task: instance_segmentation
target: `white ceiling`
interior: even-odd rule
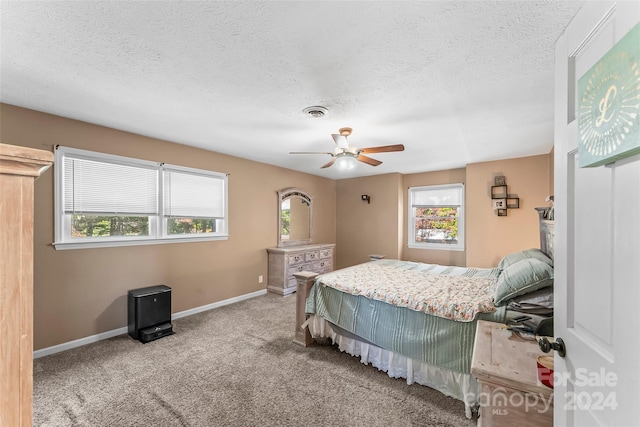
[[[1,101],[6,103],[336,179],[394,172],[413,173],[462,167],[469,163],[549,153],[553,144],[553,81],[554,43],[583,2],[539,1],[311,2],[256,2],[172,1],[168,2],[52,1],[1,1]],[[289,151],[332,151],[335,145],[330,134],[347,125],[354,130],[348,142],[358,147],[404,143],[405,152],[370,154],[384,164],[374,167],[361,163],[353,171],[344,172],[335,167],[319,169],[331,159],[328,155],[289,155]],[[304,115],[303,108],[317,105],[326,107],[330,113],[319,119]]]

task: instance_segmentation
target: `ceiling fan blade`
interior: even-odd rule
[[[321,167],[322,168],[327,168],[331,166],[335,163],[336,159],[337,158],[334,158],[332,159],[326,164]]]
[[[328,154],[333,156],[335,154],[331,152],[289,152],[289,154]]]
[[[347,149],[349,148],[346,137],[342,135],[338,134],[333,134],[331,135],[335,142],[338,147],[342,149]]]
[[[395,144],[397,145],[390,145],[374,147],[362,148],[358,149],[359,152],[368,154],[372,153],[395,152],[400,151],[404,151],[404,145],[400,144]]]
[[[382,162],[377,160],[360,154],[356,158],[357,160],[370,165],[373,166],[377,166],[381,164]]]

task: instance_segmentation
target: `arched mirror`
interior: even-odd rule
[[[278,191],[278,221],[279,225],[278,230],[278,247],[287,246],[299,245],[311,243],[312,239],[312,197],[307,193],[299,189],[290,188],[284,190]]]

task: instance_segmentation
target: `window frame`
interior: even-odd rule
[[[407,206],[408,216],[408,247],[414,249],[442,250],[455,251],[465,251],[465,242],[464,238],[465,234],[465,187],[463,183],[452,183],[450,184],[435,185],[412,187],[408,188]],[[432,190],[437,191],[447,189],[455,189],[460,191],[460,206],[454,206],[458,208],[458,235],[456,244],[436,243],[430,243],[416,242],[415,229],[416,218],[414,212],[413,201],[417,192],[422,192]],[[450,206],[440,206],[443,207],[452,207]]]
[[[54,199],[54,246],[55,250],[145,245],[201,241],[228,240],[228,175],[223,173],[174,165],[103,153],[61,146],[55,146]],[[64,188],[65,182],[63,161],[67,158],[73,158],[112,163],[155,170],[157,176],[156,185],[157,214],[149,216],[149,234],[144,236],[112,236],[81,238],[71,238],[71,219],[73,214],[64,213]],[[213,233],[181,234],[168,234],[164,212],[164,169],[212,177],[223,181],[222,188],[223,217],[219,221],[220,229]]]

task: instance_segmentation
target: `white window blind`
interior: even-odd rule
[[[462,187],[458,185],[454,186],[445,186],[437,188],[412,190],[412,207],[457,207],[462,205]]]
[[[64,173],[64,212],[77,214],[130,215],[157,215],[158,211],[157,190],[158,173],[156,169],[101,161],[96,161],[66,156],[63,163]]]
[[[464,249],[464,184],[460,183],[439,185],[415,187],[408,188],[408,247],[419,249],[454,250],[459,251]]]
[[[163,172],[164,176],[164,217],[213,218],[224,218],[224,203],[225,183],[224,178],[219,176],[187,172],[183,170],[176,170],[165,167]]]
[[[227,200],[228,176],[222,173],[66,147],[57,146],[55,152],[55,249],[69,249],[211,240],[226,240],[228,236]]]

